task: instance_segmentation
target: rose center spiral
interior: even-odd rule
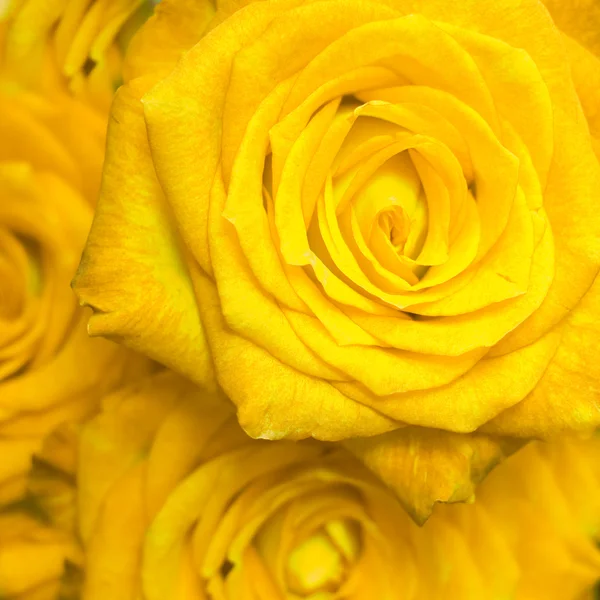
[[[286,572],[288,588],[291,592],[300,596],[308,596],[320,592],[335,592],[343,583],[347,577],[360,552],[361,545],[359,528],[356,522],[347,520],[331,520],[302,540],[293,548],[288,557]]]

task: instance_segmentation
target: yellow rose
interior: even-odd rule
[[[82,600],[144,600],[280,598],[411,600],[502,600],[575,600],[600,577],[600,553],[593,542],[600,534],[600,440],[565,442],[559,445],[531,444],[495,470],[479,489],[475,504],[438,506],[425,526],[417,527],[388,489],[348,452],[335,445],[306,440],[301,442],[252,440],[241,430],[229,405],[167,371],[106,398],[101,413],[86,424],[81,431],[76,459],[53,461],[77,464],[76,495],[79,530],[86,558]],[[53,455],[71,456],[62,443],[54,443]],[[46,491],[44,505],[52,504]]]
[[[45,435],[63,421],[80,420],[90,415],[102,395],[127,379],[140,376],[150,370],[149,361],[107,341],[89,339],[86,330],[87,312],[80,308],[69,284],[80,257],[91,221],[100,179],[107,116],[63,89],[46,90],[41,80],[52,71],[50,67],[39,70],[22,69],[31,79],[27,86],[11,77],[10,59],[15,40],[24,41],[23,31],[18,35],[19,12],[13,20],[0,24],[0,139],[0,279],[2,288],[0,296],[0,467],[0,505],[22,496],[32,454],[38,450]],[[45,38],[34,37],[36,44],[46,43]]]
[[[592,431],[600,422],[597,349],[600,249],[600,170],[560,33],[538,0],[355,0],[244,2],[199,2],[164,0],[130,46],[127,84],[118,92],[112,111],[103,184],[96,217],[75,283],[81,301],[94,309],[89,332],[119,339],[207,387],[219,384],[236,405],[241,426],[254,438],[344,440],[375,471],[396,487],[406,486],[395,452],[407,446],[407,424],[425,452],[471,456],[480,475],[504,454],[495,435],[518,438],[551,436],[566,431]],[[446,481],[428,480],[440,499],[466,499],[463,483],[449,458]]]

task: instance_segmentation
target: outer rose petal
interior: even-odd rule
[[[588,293],[572,311],[565,321],[560,345],[552,361],[537,386],[523,401],[502,413],[480,429],[488,433],[526,437],[551,437],[571,431],[589,431],[595,428],[600,418],[600,403],[598,399],[600,374],[597,344],[600,334],[598,316],[600,309],[600,277],[596,279]]]
[[[205,32],[215,12],[213,0],[188,0],[184,2],[169,0],[162,0],[155,8],[154,14],[133,39],[128,49],[124,67],[124,80],[128,81],[142,75],[166,75],[184,52],[200,39]]]
[[[514,440],[491,437],[479,434],[464,435],[415,427],[406,428],[371,438],[348,440],[343,444],[349,449],[394,490],[405,508],[417,523],[423,524],[431,515],[435,502],[449,503],[469,501],[475,497],[475,486],[486,476],[488,472],[505,458],[520,447],[521,443]]]
[[[81,264],[74,281],[82,303],[92,305],[96,313],[90,321],[89,332],[93,335],[107,335],[122,341],[131,348],[145,353],[207,386],[213,386],[211,360],[197,311],[196,301],[178,233],[155,176],[149,153],[147,138],[142,116],[139,87],[126,86],[121,89],[115,98],[109,130],[109,139],[101,198]],[[129,263],[131,255],[135,256],[136,268],[132,270]]]
[[[597,156],[600,161],[600,95],[597,91],[600,87],[600,53],[594,55],[584,48],[576,41],[565,35],[563,36],[570,59],[573,80],[587,120],[592,138],[592,143]]]
[[[263,349],[228,331],[219,308],[219,301],[214,284],[205,275],[197,274],[193,279],[202,300],[201,309],[209,341],[220,349],[215,358],[215,366],[219,382],[227,394],[242,398],[238,410],[238,417],[245,430],[251,435],[264,439],[279,439],[286,437],[293,439],[302,439],[308,437],[309,433],[318,439],[327,440],[343,439],[347,430],[351,431],[353,436],[366,435],[374,429],[379,432],[389,431],[397,425],[390,419],[365,406],[355,403],[326,383],[299,373],[275,359]],[[314,430],[312,423],[315,409],[320,411],[320,426]],[[256,379],[257,371],[269,373],[269,379]],[[242,365],[240,361],[241,356],[250,361]],[[290,387],[290,378],[295,382]]]

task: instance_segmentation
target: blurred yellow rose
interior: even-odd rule
[[[78,263],[90,224],[100,180],[107,115],[70,92],[65,79],[51,91],[42,80],[53,73],[51,64],[36,65],[37,49],[44,50],[50,42],[42,29],[36,29],[45,16],[38,3],[29,2],[0,23],[0,250],[0,461],[0,505],[22,496],[32,454],[38,450],[45,435],[63,421],[80,420],[90,415],[102,395],[124,381],[147,373],[151,367],[148,360],[104,340],[89,340],[86,330],[87,317],[68,285]],[[16,64],[27,82],[14,77]],[[43,3],[48,11],[60,3]],[[42,58],[51,62],[52,56],[44,53]],[[30,16],[35,4],[35,18]]]
[[[393,449],[406,444],[405,425],[417,426],[418,444],[442,455],[449,446],[477,459],[475,445],[486,444],[495,461],[504,454],[496,435],[518,438],[551,436],[566,431],[592,431],[600,422],[597,347],[599,315],[597,274],[600,264],[599,168],[587,123],[577,92],[598,98],[598,91],[574,81],[562,37],[543,5],[536,0],[462,1],[355,0],[244,2],[199,2],[164,0],[131,44],[126,70],[128,80],[113,103],[104,179],[97,213],[75,283],[80,300],[94,309],[89,332],[117,338],[207,387],[219,384],[236,405],[242,428],[256,438],[345,440],[355,453],[393,485],[398,485]]]
[[[9,79],[26,88],[42,88],[46,97],[66,91],[96,109],[106,112],[111,104],[115,88],[122,82],[122,66],[124,50],[133,32],[150,13],[152,4],[150,0],[93,0],[89,2],[62,0],[6,0],[4,10],[0,9],[0,17],[6,27],[0,29],[0,37],[3,41],[2,69]]]
[[[161,600],[273,598],[429,600],[578,600],[600,577],[600,553],[594,542],[600,535],[600,441],[567,441],[560,444],[533,443],[497,468],[478,490],[474,504],[439,505],[425,526],[417,527],[386,487],[344,448],[311,440],[266,442],[249,438],[240,428],[229,404],[171,373],[165,372],[106,398],[101,413],[84,425],[75,454],[67,448],[77,437],[62,434],[45,448],[44,461],[59,466],[55,486],[42,486],[43,505],[64,524],[64,483],[77,470],[75,494],[79,533],[84,547],[85,567],[82,600]]]

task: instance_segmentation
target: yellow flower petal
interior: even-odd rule
[[[538,384],[523,401],[499,415],[483,428],[487,431],[517,436],[550,437],[569,431],[594,431],[600,422],[600,406],[598,402],[598,362],[596,358],[596,341],[598,334],[598,325],[597,312],[600,308],[600,280],[596,280],[582,301],[571,312],[565,321],[560,344],[552,360]]]
[[[594,55],[581,46],[578,42],[563,34],[563,38],[569,55],[572,74],[577,93],[587,120],[592,138],[592,142],[597,156],[600,156],[600,99],[597,93],[600,76],[600,52]]]
[[[201,325],[196,314],[195,301],[186,263],[179,253],[178,235],[172,224],[160,187],[154,176],[146,139],[146,132],[141,115],[142,107],[134,91],[124,87],[116,99],[111,125],[111,143],[107,150],[108,160],[118,159],[113,169],[105,171],[101,201],[88,242],[88,247],[75,280],[82,303],[93,307],[95,314],[90,321],[89,332],[93,335],[108,334],[121,340],[133,349],[148,352],[156,359],[181,372],[187,373],[201,384],[212,385],[212,371]],[[147,323],[134,316],[149,299],[153,298],[152,334]],[[132,252],[136,252],[138,269],[133,272],[123,269],[121,260]],[[129,284],[123,284],[122,275],[129,272]],[[112,220],[116,215],[120,219],[117,227]],[[157,268],[157,261],[163,264],[162,270]],[[135,126],[136,138],[130,135]],[[125,189],[127,200],[122,202]]]
[[[344,445],[358,457],[373,471],[392,488],[405,508],[417,523],[422,524],[429,518],[435,503],[462,502],[472,499],[476,486],[492,468],[519,447],[514,442],[478,434],[466,435],[409,427],[372,438],[347,440]]]
[[[218,344],[220,352],[215,364],[218,381],[229,396],[237,399],[238,417],[243,428],[253,437],[271,439],[286,437],[301,439],[310,435],[318,439],[335,440],[345,437],[344,430],[350,427],[353,436],[386,431],[394,428],[394,422],[373,410],[355,403],[326,383],[299,373],[273,357],[264,350],[227,330],[223,321],[214,284],[202,275],[195,277],[196,289],[203,299],[201,310],[208,338],[211,344]],[[257,368],[269,370],[268,380],[258,380],[255,376]],[[242,368],[238,359],[242,355],[249,359],[253,367],[247,370]],[[314,410],[315,406],[322,407],[316,423]]]
[[[172,69],[183,52],[192,46],[201,38],[209,24],[215,12],[214,4],[209,0],[190,0],[186,2],[163,0],[155,6],[154,13],[145,25],[133,39],[128,49],[123,69],[125,82],[138,77],[151,74],[155,76],[168,74]]]

